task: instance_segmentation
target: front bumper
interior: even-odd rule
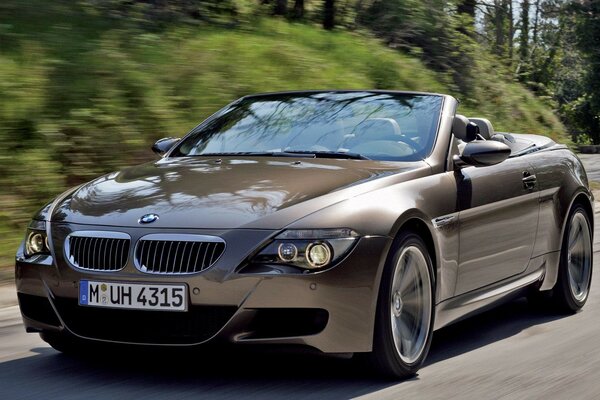
[[[189,346],[209,342],[224,341],[236,343],[306,345],[328,353],[364,352],[372,350],[375,309],[381,271],[391,240],[385,237],[362,237],[347,257],[329,270],[312,274],[268,275],[234,273],[238,263],[232,262],[232,257],[224,256],[216,266],[197,274],[182,276],[149,275],[130,268],[112,273],[102,273],[78,270],[70,266],[60,253],[54,254],[51,265],[28,262],[17,257],[16,268],[17,290],[25,327],[30,332],[65,331],[85,339],[134,344]],[[182,283],[187,284],[190,308],[186,313],[105,309],[101,308],[82,307],[77,304],[79,283],[80,279],[158,283]],[[255,236],[265,236],[265,232],[255,232]],[[63,243],[56,243],[55,248],[61,248]],[[52,235],[59,238],[67,235]]]

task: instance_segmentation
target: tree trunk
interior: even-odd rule
[[[532,41],[535,46],[538,42],[538,32],[540,13],[540,0],[536,0],[535,7],[535,16],[533,28],[533,36]]]
[[[333,0],[325,0],[324,3],[324,14],[323,25],[324,29],[329,30],[333,29],[335,26],[335,1]]]
[[[509,28],[508,37],[509,57],[508,64],[512,66],[514,56],[513,51],[514,53],[514,25],[513,0],[505,0],[505,11],[508,7]]]
[[[499,0],[494,0],[494,7],[495,11],[494,16],[494,25],[495,35],[494,52],[501,57],[504,53],[505,37],[504,27],[505,19],[505,15],[503,5],[503,1]]]
[[[285,16],[287,13],[287,0],[276,0],[275,4],[274,11],[273,10],[274,15],[278,15]]]
[[[470,28],[474,28],[475,24],[475,12],[476,0],[464,0],[459,2],[457,8],[458,15],[462,14],[470,16]],[[472,34],[472,29],[469,29],[469,26],[462,26],[462,25],[458,27],[458,31],[466,35]]]
[[[294,12],[293,14],[294,18],[298,19],[302,19],[304,16],[304,0],[295,0],[294,7]]]
[[[529,20],[530,4],[529,0],[523,0],[521,6],[521,22],[520,45],[519,50],[520,58],[522,62],[528,59],[529,55]]]
[[[477,1],[475,0],[463,0],[458,4],[457,9],[458,13],[466,14],[470,16],[474,19],[475,15],[475,10]]]

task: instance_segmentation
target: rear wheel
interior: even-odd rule
[[[576,205],[570,214],[569,221],[564,234],[561,251],[559,273],[557,284],[553,292],[553,296],[559,306],[564,310],[574,312],[582,308],[587,300],[591,283],[593,259],[591,223],[585,209],[580,205]]]
[[[405,378],[414,375],[419,369],[426,357],[431,343],[434,315],[434,285],[432,261],[422,237],[410,232],[404,232],[398,237],[392,250],[392,256],[388,261],[384,271],[378,301],[373,352],[367,355],[369,362],[383,374],[390,377]]]
[[[540,292],[530,295],[530,299],[534,304],[549,303],[566,312],[575,312],[581,309],[587,300],[591,284],[593,260],[591,223],[586,210],[580,205],[576,205],[569,214],[569,218],[565,230],[562,242],[558,275],[555,287],[550,292]]]

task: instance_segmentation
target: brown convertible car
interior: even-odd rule
[[[388,376],[405,377],[415,373],[427,355],[433,331],[509,298],[526,294],[537,303],[568,312],[578,311],[588,299],[592,270],[593,199],[582,163],[568,148],[542,136],[495,132],[489,120],[456,115],[458,101],[449,95],[383,91],[314,91],[264,94],[244,97],[220,110],[181,139],[160,139],[152,148],[163,157],[157,161],[111,173],[63,193],[35,214],[16,256],[16,278],[19,303],[27,332],[36,332],[58,351],[73,351],[98,341],[137,345],[186,346],[217,343],[303,345],[328,353],[354,353]]]

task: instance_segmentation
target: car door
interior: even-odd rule
[[[539,218],[539,193],[533,169],[526,156],[510,158],[497,165],[484,167],[467,166],[454,172],[457,186],[457,208],[459,212],[459,263],[456,288],[456,295],[486,286],[523,272],[527,267],[533,251]]]

